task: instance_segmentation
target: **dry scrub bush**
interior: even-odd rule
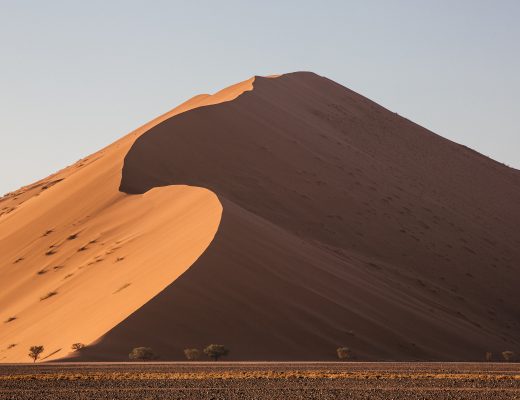
[[[219,357],[225,356],[229,354],[229,350],[223,345],[215,344],[210,344],[204,349],[204,353],[215,361],[218,361]]]
[[[153,360],[158,358],[151,348],[147,347],[138,347],[133,349],[129,355],[129,359],[131,360],[138,361],[148,361]]]
[[[351,358],[351,352],[349,348],[345,347],[340,347],[336,349],[338,359],[343,361],[347,360]]]
[[[29,357],[33,359],[33,362],[37,362],[36,361],[44,350],[44,346],[40,346],[42,345],[38,346],[34,346],[30,347]]]
[[[201,354],[200,350],[195,348],[186,348],[188,349],[184,349],[184,354],[187,360],[194,361],[199,359]]]
[[[77,351],[84,348],[86,346],[82,343],[78,343],[80,342],[72,344],[71,348],[73,351]]]

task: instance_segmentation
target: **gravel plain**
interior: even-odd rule
[[[366,363],[357,362],[337,363],[279,363],[210,362],[190,363],[61,363],[0,365],[0,400],[111,399],[123,400],[170,399],[327,399],[434,399],[438,400],[453,399],[489,400],[498,399],[520,399],[520,364],[504,363]]]

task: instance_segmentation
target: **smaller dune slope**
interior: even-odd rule
[[[3,361],[27,361],[28,346],[43,344],[47,351],[44,356],[63,357],[69,353],[71,344],[79,342],[89,345],[168,285],[191,265],[212,241],[220,220],[221,206],[215,195],[204,189],[177,186],[152,190],[144,195],[131,197],[120,195],[114,202],[72,224],[68,223],[74,215],[67,213],[68,209],[59,207],[51,210],[32,210],[30,225],[40,227],[38,237],[34,238],[33,229],[15,229],[21,219],[13,218],[12,234],[1,239],[3,243],[26,243],[25,248],[6,248],[10,261],[1,271],[0,278],[3,288],[0,299],[4,318],[0,332],[0,341],[5,349],[14,346],[1,354]],[[11,221],[4,221],[4,228],[9,229]],[[53,225],[43,225],[43,221],[52,221]],[[6,323],[12,316],[16,319]]]
[[[252,78],[211,95],[199,95],[146,124],[111,145],[40,181],[3,196],[0,200],[0,354],[0,362],[28,362],[28,348],[33,345],[45,345],[44,360],[66,357],[73,343],[91,344],[166,287],[188,268],[204,251],[212,240],[220,222],[222,207],[217,197],[207,189],[180,185],[153,189],[142,195],[130,196],[118,190],[124,157],[136,138],[160,123],[190,109],[232,100],[252,87]]]

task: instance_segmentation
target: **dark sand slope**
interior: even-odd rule
[[[252,78],[211,95],[198,95],[103,149],[43,180],[0,197],[0,362],[27,362],[27,348],[39,344],[45,345],[45,361],[69,357],[71,344],[82,341],[90,347],[71,358],[87,360],[125,360],[132,346],[152,346],[164,360],[183,358],[182,348],[220,342],[232,349],[231,360],[331,360],[338,345],[350,346],[359,359],[421,359],[468,360],[481,359],[485,351],[520,350],[520,173],[430,132],[327,79],[311,73],[293,73],[274,78]]]
[[[222,219],[214,241],[193,266],[158,295],[107,333],[98,343],[80,355],[83,360],[125,359],[129,349],[139,345],[151,346],[165,359],[181,359],[183,348],[215,342],[224,343],[232,349],[231,360],[333,360],[337,345],[349,345],[361,359],[423,359],[464,360],[481,359],[485,351],[520,350],[520,173],[468,149],[440,137],[328,79],[309,73],[292,73],[275,79],[255,78],[254,89],[229,102],[197,108],[164,121],[139,137],[125,156],[120,191],[137,195],[159,186],[185,184],[206,188],[216,193],[223,206]]]

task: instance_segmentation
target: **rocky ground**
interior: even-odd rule
[[[484,400],[501,399],[520,399],[520,364],[492,363],[223,363],[126,363],[114,364],[96,363],[68,364],[6,365],[0,366],[0,400],[48,399],[248,399],[437,399],[480,399]]]

